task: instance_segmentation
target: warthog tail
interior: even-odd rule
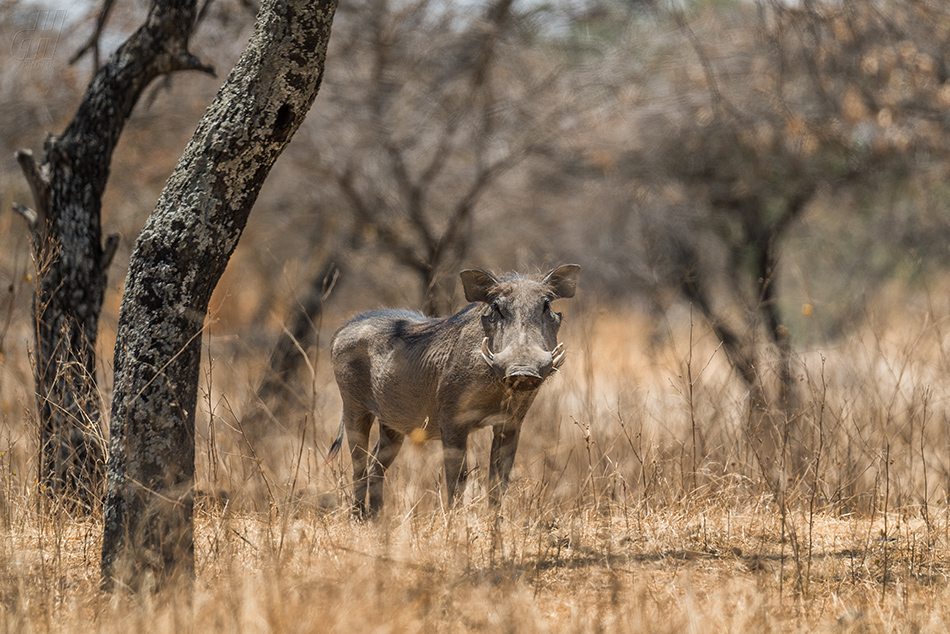
[[[331,445],[326,459],[324,463],[325,465],[334,459],[341,449],[344,436],[344,423],[342,420],[341,422],[338,433],[336,438]]]

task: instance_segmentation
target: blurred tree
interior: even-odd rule
[[[660,282],[675,287],[703,315],[722,342],[725,353],[750,390],[752,411],[768,415],[751,417],[750,437],[771,463],[777,443],[785,442],[796,407],[790,331],[780,309],[778,278],[781,255],[789,235],[817,194],[823,191],[891,191],[933,169],[949,174],[950,122],[946,33],[950,31],[950,8],[945,3],[856,1],[847,3],[805,2],[799,7],[769,0],[726,13],[701,8],[694,16],[672,12],[679,49],[691,51],[692,61],[667,75],[668,89],[675,97],[662,114],[649,117],[645,126],[647,155],[630,155],[639,180],[651,183],[658,196],[666,198],[662,213],[646,217],[649,257]],[[777,391],[768,390],[764,344],[775,353]],[[773,419],[775,409],[785,414]]]
[[[101,200],[109,175],[112,156],[123,128],[144,89],[158,76],[182,70],[213,71],[188,52],[188,40],[194,24],[194,0],[172,0],[154,3],[144,24],[112,55],[107,64],[96,72],[72,121],[61,135],[47,137],[42,158],[37,164],[29,150],[21,150],[16,155],[33,193],[34,207],[14,206],[29,224],[37,273],[34,300],[34,323],[36,343],[33,360],[40,433],[39,484],[51,495],[73,499],[90,507],[100,500],[105,459],[100,398],[96,383],[96,339],[108,269],[115,252],[119,236],[110,235],[103,246],[100,221]],[[94,39],[98,36],[112,3],[107,2]],[[86,44],[80,52],[99,49],[95,44]]]
[[[388,0],[364,0],[349,5],[343,13],[336,49],[352,63],[335,75],[327,112],[313,126],[321,136],[330,135],[335,142],[321,144],[313,151],[313,167],[337,186],[340,201],[355,219],[352,229],[356,242],[367,242],[383,250],[414,273],[419,285],[422,311],[428,314],[447,314],[452,308],[456,270],[469,252],[474,212],[485,193],[529,154],[541,151],[556,133],[543,122],[543,108],[530,108],[533,99],[540,100],[554,73],[540,73],[517,57],[530,34],[518,32],[519,17],[513,10],[513,0],[491,0],[478,16],[469,8],[464,12],[427,0],[396,4]]]
[[[262,5],[253,34],[242,55],[199,124],[135,245],[122,302],[115,352],[115,375],[102,554],[103,584],[139,588],[150,583],[165,586],[179,581],[189,585],[194,578],[193,493],[195,474],[195,416],[203,328],[210,297],[240,237],[265,178],[309,111],[321,83],[331,24],[336,7],[336,0],[266,0]]]
[[[299,301],[295,305],[290,319],[271,351],[268,361],[251,402],[241,417],[240,428],[247,442],[253,446],[270,432],[273,424],[280,425],[291,418],[295,409],[306,410],[310,404],[297,388],[301,383],[297,379],[297,372],[308,357],[308,349],[318,344],[317,339],[321,329],[325,303],[341,272],[337,256],[331,254],[326,258]]]

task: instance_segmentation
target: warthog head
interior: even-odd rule
[[[498,279],[486,271],[474,269],[462,271],[461,276],[466,298],[469,302],[484,302],[481,319],[485,334],[481,347],[482,358],[491,368],[496,377],[513,390],[535,390],[564,360],[564,346],[556,341],[562,315],[553,310],[551,304],[556,299],[573,297],[580,266],[567,264],[552,270],[540,279],[512,275]]]

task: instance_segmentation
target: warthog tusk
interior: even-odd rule
[[[494,355],[489,347],[489,340],[487,336],[483,340],[481,350],[481,355],[484,360],[489,366],[493,366],[493,361]]]
[[[555,348],[552,352],[552,371],[557,371],[563,362],[565,357],[565,347],[562,341]]]

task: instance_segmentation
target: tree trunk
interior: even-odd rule
[[[264,179],[311,107],[320,84],[336,0],[268,0],[262,5],[251,40],[196,130],[135,245],[120,312],[115,355],[115,373],[102,557],[103,583],[109,589],[115,584],[139,588],[151,578],[159,587],[194,578],[193,508],[194,460],[194,427],[202,332],[210,296],[236,246]]]
[[[180,70],[197,69],[213,72],[187,52],[188,38],[194,23],[194,0],[166,0],[153,5],[145,22],[115,53],[90,84],[74,118],[60,137],[48,137],[39,166],[25,149],[16,154],[33,193],[35,210],[14,206],[30,225],[37,280],[34,298],[35,359],[34,370],[41,435],[38,481],[50,494],[74,499],[89,507],[100,499],[105,454],[101,423],[100,398],[95,379],[98,324],[107,278],[106,272],[114,254],[119,236],[110,236],[103,247],[100,221],[101,199],[109,174],[112,155],[126,122],[145,87],[158,75]]]

